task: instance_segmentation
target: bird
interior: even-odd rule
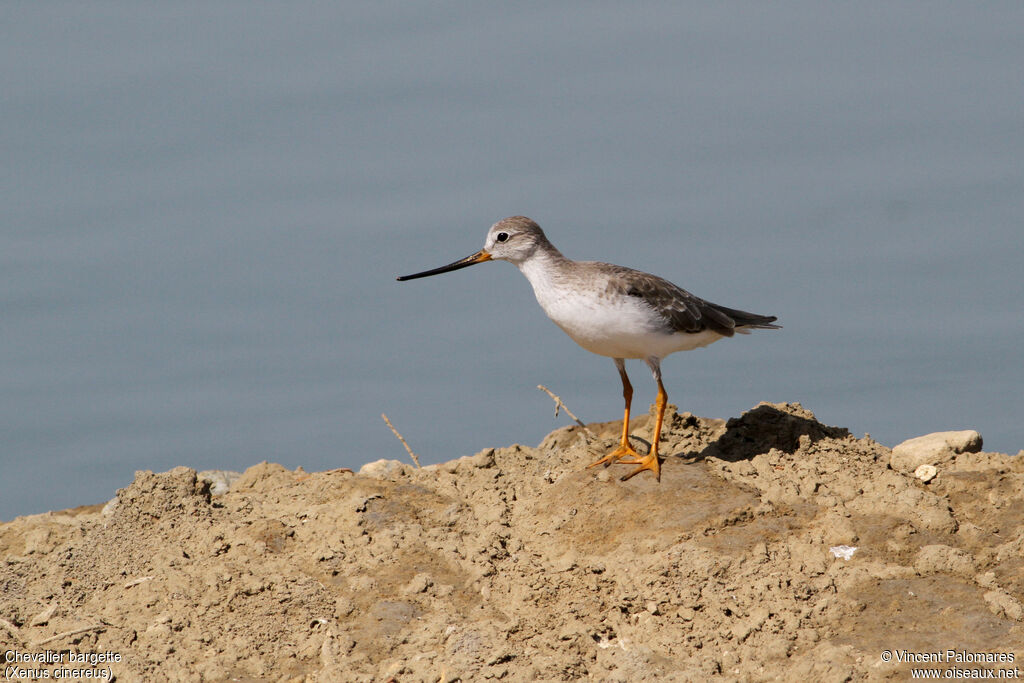
[[[516,265],[531,285],[538,303],[548,317],[582,348],[596,354],[612,358],[621,378],[625,410],[619,446],[587,467],[617,463],[638,465],[636,469],[620,478],[624,481],[649,470],[660,483],[662,462],[658,450],[667,400],[660,364],[668,354],[704,347],[716,341],[755,329],[778,329],[777,317],[752,313],[711,303],[660,277],[634,269],[602,262],[572,260],[564,256],[548,239],[538,223],[524,216],[511,216],[491,225],[482,249],[466,257],[437,268],[396,278],[405,281],[441,274],[493,260],[504,260]],[[629,444],[629,421],[633,390],[625,366],[625,359],[644,359],[657,385],[655,426],[649,453],[641,455]]]

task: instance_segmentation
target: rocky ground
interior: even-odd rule
[[[290,471],[266,462],[248,469],[223,495],[213,495],[209,481],[182,467],[160,475],[142,471],[112,504],[16,519],[0,525],[0,645],[8,680],[63,667],[122,680],[257,681],[695,680],[790,680],[909,679],[908,655],[946,660],[917,667],[1024,671],[1024,458],[983,452],[975,433],[945,434],[895,450],[820,423],[798,404],[762,404],[729,422],[676,414],[666,420],[662,482],[646,474],[621,483],[626,467],[582,468],[614,443],[619,423],[557,429],[537,447],[504,447],[421,469],[395,461],[371,462],[358,473]],[[652,420],[642,415],[631,426],[638,440],[649,439]],[[954,662],[961,659],[1014,658],[1015,662]]]

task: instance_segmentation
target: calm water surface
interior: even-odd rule
[[[620,417],[620,388],[612,362],[580,350],[544,317],[516,268],[502,262],[401,285],[393,277],[446,263],[479,249],[488,225],[505,215],[529,214],[568,257],[611,261],[657,273],[714,302],[779,316],[786,329],[732,340],[664,361],[669,400],[699,415],[732,417],[762,401],[800,401],[823,419],[890,444],[937,429],[978,428],[988,448],[1015,453],[1024,446],[1021,259],[1024,175],[1023,5],[784,4],[536,3],[510,8],[439,3],[418,10],[402,4],[114,3],[17,3],[0,9],[0,146],[5,151],[0,171],[0,519],[107,500],[140,469],[243,469],[264,459],[317,470],[406,455],[379,417],[385,411],[425,462],[434,462],[513,442],[532,444],[565,421],[535,386],[547,384],[587,421]],[[654,385],[642,363],[631,364],[639,411],[653,398]]]

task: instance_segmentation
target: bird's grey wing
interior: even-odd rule
[[[665,322],[667,331],[690,333],[697,333],[709,329],[724,336],[733,336],[736,325],[733,319],[713,305],[666,280],[657,276],[619,266],[604,264],[608,266],[609,288],[614,289],[617,293],[640,298],[659,314]]]

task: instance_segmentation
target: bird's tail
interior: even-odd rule
[[[779,329],[783,326],[774,324],[778,317],[774,316],[769,316],[752,313],[736,309],[733,309],[715,304],[714,308],[726,315],[734,321],[736,331],[744,332],[750,329]]]

